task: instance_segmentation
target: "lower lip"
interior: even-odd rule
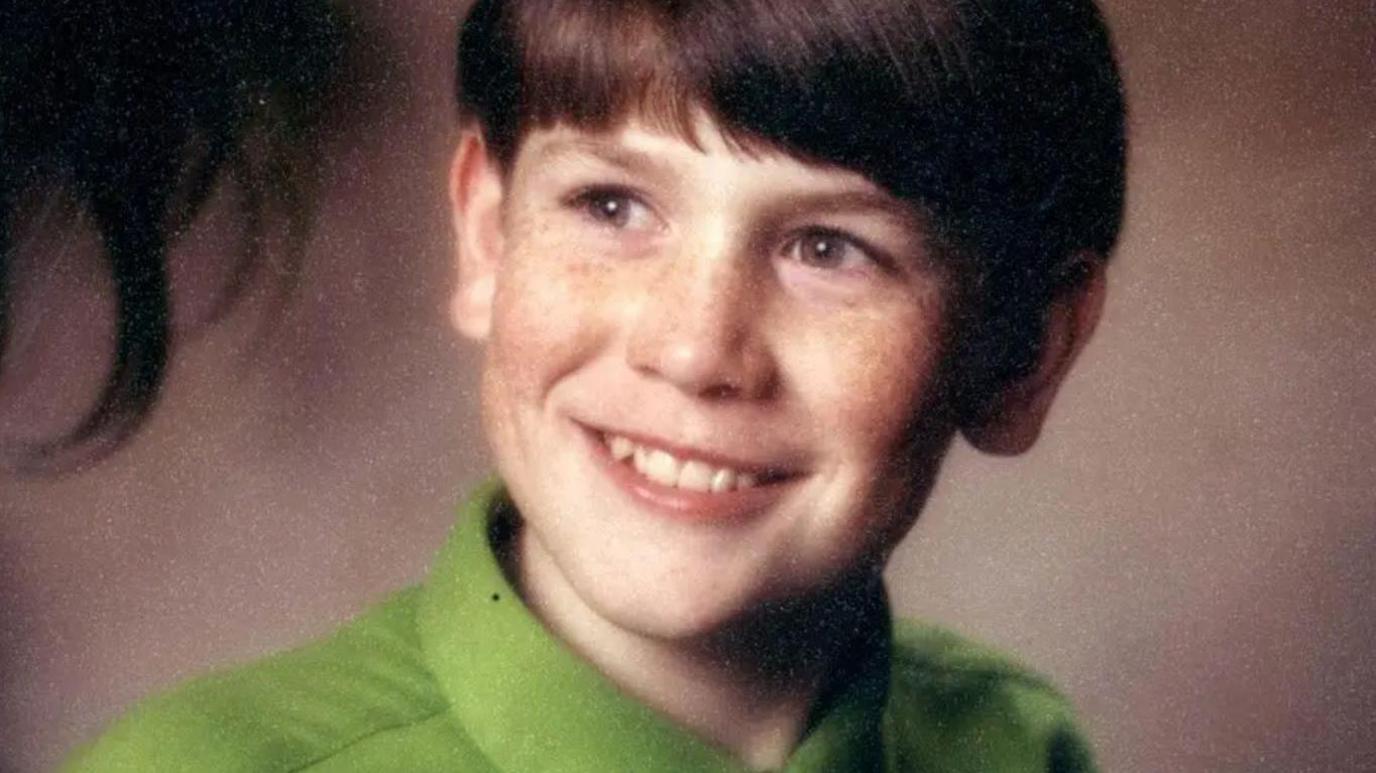
[[[721,522],[742,520],[762,511],[779,500],[787,491],[795,479],[786,479],[742,489],[714,493],[671,487],[647,479],[625,462],[617,461],[595,431],[582,427],[582,432],[598,465],[627,496],[642,506],[668,516],[684,520],[703,522]]]

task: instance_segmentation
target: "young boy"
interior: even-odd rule
[[[465,121],[450,175],[460,270],[451,313],[461,333],[487,343],[481,390],[484,424],[501,479],[475,494],[429,578],[323,642],[239,671],[208,677],[140,707],[73,763],[72,770],[727,771],[1083,771],[1092,763],[1064,701],[1039,679],[989,652],[931,627],[891,622],[879,574],[917,515],[955,433],[992,453],[1020,453],[1033,443],[1056,389],[1096,325],[1103,296],[1103,264],[1117,236],[1123,197],[1123,102],[1106,32],[1090,0],[966,4],[949,0],[835,2],[594,0],[482,0],[459,37],[460,101]]]

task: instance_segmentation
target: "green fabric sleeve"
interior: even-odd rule
[[[76,753],[63,769],[72,773],[206,771],[211,773],[297,771],[390,727],[406,726],[444,709],[418,655],[413,622],[414,591],[405,591],[324,641],[268,659],[250,667],[204,677],[140,705],[116,723],[96,743]]]
[[[935,627],[900,622],[895,633],[895,651],[891,689],[896,699],[890,702],[885,731],[889,771],[942,771],[949,773],[1092,773],[1097,770],[1089,745],[1078,728],[1069,702],[1042,678],[1001,653]]]

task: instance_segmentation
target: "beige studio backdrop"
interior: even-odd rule
[[[958,446],[926,512],[891,568],[896,606],[1012,649],[1049,674],[1075,699],[1107,771],[1376,771],[1376,343],[1376,11],[1367,0],[1160,1],[1104,3],[1119,45],[1132,111],[1129,212],[1102,327],[1064,391],[1040,444],[1022,459],[987,459]],[[475,352],[453,340],[444,312],[451,279],[444,181],[451,131],[452,4],[430,0],[349,2],[360,32],[326,144],[319,209],[298,292],[272,325],[262,324],[271,294],[251,291],[224,322],[182,340],[162,403],[134,442],[94,469],[53,479],[0,475],[0,772],[42,771],[138,697],[216,665],[237,662],[319,635],[395,588],[418,579],[449,525],[453,505],[486,468],[473,402]],[[40,344],[23,382],[0,391],[0,430],[63,426],[92,382],[107,313],[96,284],[72,269],[47,280]],[[179,304],[214,286],[213,277],[181,269]],[[218,225],[210,222],[179,249],[215,253]]]

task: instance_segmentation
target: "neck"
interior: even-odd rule
[[[823,597],[759,610],[747,619],[706,635],[684,639],[657,638],[619,627],[583,602],[530,533],[523,529],[518,535],[511,574],[527,605],[548,629],[624,691],[710,743],[723,748],[752,768],[781,768],[804,735],[814,708],[866,616],[872,613],[876,582],[854,582]]]

